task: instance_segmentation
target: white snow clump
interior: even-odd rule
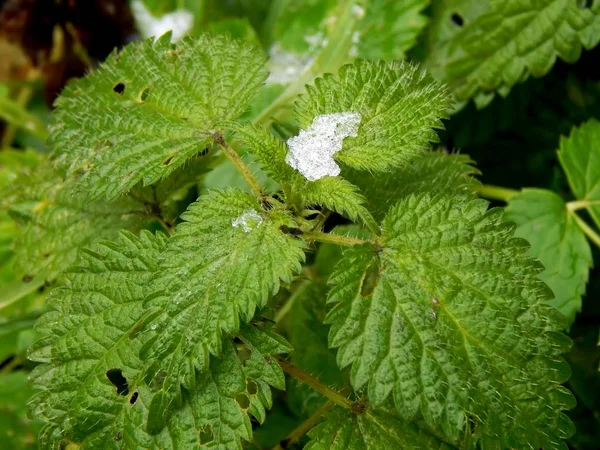
[[[247,233],[251,231],[261,224],[263,220],[257,211],[253,209],[249,209],[243,213],[238,217],[231,222],[232,227],[237,228],[241,227],[243,231]]]
[[[171,41],[176,42],[192,30],[194,23],[194,17],[192,13],[185,9],[179,9],[163,15],[162,17],[154,17],[142,0],[135,0],[131,5],[132,12],[138,25],[141,34],[145,38],[154,36],[155,40],[168,31],[172,31],[172,36]]]
[[[341,150],[343,139],[349,136],[356,137],[362,117],[359,113],[351,112],[340,112],[316,116],[307,130],[301,130],[298,135],[287,140],[289,151],[286,157],[286,163],[297,170],[306,178],[311,181],[315,181],[325,176],[337,176],[340,172],[340,168],[333,158],[334,154]]]

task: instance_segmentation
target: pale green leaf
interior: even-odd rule
[[[349,250],[330,281],[334,284],[328,300],[335,305],[326,320],[331,323],[330,344],[338,348],[338,364],[342,367],[352,365],[351,380],[355,389],[367,388],[370,404],[379,405],[391,398],[401,418],[410,421],[422,419],[430,428],[440,430],[452,441],[472,432],[484,448],[566,448],[562,440],[573,434],[572,426],[561,410],[573,407],[573,396],[561,385],[569,376],[568,367],[559,355],[569,346],[569,340],[558,332],[564,326],[561,314],[545,303],[551,295],[547,286],[537,278],[542,266],[527,256],[528,246],[524,240],[513,237],[515,226],[503,221],[500,210],[487,211],[487,202],[466,196],[416,194],[406,197],[390,210],[384,222],[381,251],[365,246]]]
[[[175,45],[169,43],[169,34],[155,42],[151,39],[130,44],[120,52],[114,52],[100,68],[66,88],[57,101],[51,129],[50,143],[57,157],[58,165],[70,175],[82,174],[77,186],[89,197],[113,199],[128,191],[139,182],[149,185],[165,177],[191,157],[201,151],[211,139],[211,133],[219,129],[224,121],[236,119],[246,110],[250,101],[266,77],[263,54],[239,41],[232,41],[223,37],[202,37],[198,39],[186,39]]]
[[[41,425],[39,421],[27,419],[27,410],[26,406],[29,399],[32,394],[31,388],[27,385],[28,373],[23,371],[0,374],[0,448],[14,450],[38,450],[37,437]]]
[[[367,199],[367,203],[369,210],[377,220],[381,220],[390,208],[399,200],[409,194],[421,192],[440,193],[451,193],[464,194],[470,192],[474,192],[479,183],[473,175],[479,174],[478,170],[473,167],[474,162],[466,155],[453,153],[449,154],[443,151],[427,152],[413,159],[409,164],[386,173],[380,174],[374,174],[366,173],[355,170],[348,170],[343,174],[359,188]]]
[[[164,370],[168,376],[162,382],[166,396],[177,395],[180,383],[189,389],[194,385],[196,371],[206,370],[210,354],[220,355],[223,334],[231,336],[239,330],[240,324],[249,323],[257,310],[265,306],[268,299],[278,291],[281,282],[289,283],[294,273],[298,272],[304,258],[302,241],[280,231],[281,226],[293,226],[287,213],[279,209],[264,210],[257,200],[248,193],[233,188],[222,191],[212,191],[191,205],[182,217],[184,222],[177,227],[161,257],[160,272],[154,281],[157,293],[146,302],[146,307],[161,308],[161,314],[154,319],[151,328],[156,329],[155,338],[149,341],[143,352],[145,358],[150,358],[156,362],[152,376]]]
[[[518,195],[511,198],[506,209],[507,219],[515,222],[518,226],[515,235],[528,240],[531,245],[530,254],[541,261],[546,268],[539,276],[554,291],[554,298],[548,302],[561,311],[567,318],[569,324],[573,323],[575,316],[581,309],[582,296],[584,295],[590,269],[593,263],[591,250],[585,236],[568,210],[564,201],[554,192],[538,189],[525,189]]]
[[[301,96],[296,105],[297,118],[301,128],[308,129],[316,116],[339,112],[353,112],[362,115],[357,137],[348,137],[344,139],[342,150],[334,155],[335,160],[355,169],[379,172],[402,166],[418,155],[432,142],[439,140],[434,129],[443,127],[440,118],[446,117],[450,102],[449,94],[442,85],[413,65],[394,62],[390,63],[358,61],[354,64],[343,66],[337,76],[329,74],[316,80],[314,86],[307,87],[307,94]]]
[[[496,90],[505,96],[512,87],[529,76],[540,77],[549,72],[558,57],[567,62],[575,62],[580,56],[582,49],[582,40],[580,33],[588,24],[589,18],[584,17],[575,0],[490,0],[490,11],[480,15],[474,20],[467,23],[452,44],[452,52],[445,70],[444,80],[451,86],[458,100],[466,100],[477,95],[490,95]]]
[[[578,127],[573,129],[568,137],[561,137],[559,153],[558,154],[560,162],[567,176],[571,190],[577,199],[587,203],[587,209],[596,223],[600,228],[600,122],[593,119]]]
[[[309,434],[311,440],[304,450],[354,450],[415,449],[439,450],[457,448],[444,442],[432,434],[414,424],[407,423],[399,420],[393,412],[387,411],[375,411],[369,410],[357,415],[350,414],[338,408],[328,415],[323,422],[311,430]]]

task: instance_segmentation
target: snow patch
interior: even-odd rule
[[[194,17],[192,13],[185,9],[176,10],[166,14],[161,17],[154,17],[142,0],[135,0],[131,5],[132,12],[136,20],[141,34],[145,38],[154,36],[155,40],[168,31],[172,31],[172,42],[176,42],[192,30],[194,23]]]
[[[284,84],[291,83],[299,77],[314,60],[314,56],[306,54],[302,55],[288,52],[282,49],[279,43],[275,43],[271,48],[269,52],[270,56],[269,65],[270,74],[267,80],[267,84]]]
[[[334,154],[341,150],[344,138],[349,136],[356,137],[360,123],[362,118],[360,114],[353,112],[340,112],[316,116],[307,130],[301,130],[298,136],[290,138],[287,142],[289,150],[285,160],[289,165],[300,172],[304,177],[311,181],[315,181],[325,176],[337,176],[340,172],[340,168],[333,158]]]
[[[251,231],[257,227],[264,221],[257,211],[253,209],[249,209],[243,213],[237,218],[231,221],[232,227],[237,228],[241,227],[243,231],[247,233]]]
[[[354,4],[352,8],[352,12],[356,18],[361,19],[364,17],[365,13],[365,12],[364,8],[359,5]]]

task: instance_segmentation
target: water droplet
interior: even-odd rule
[[[234,219],[231,223],[232,227],[237,228],[241,227],[243,231],[247,233],[251,231],[257,227],[263,222],[262,218],[256,210],[250,209],[241,214],[238,218]]]

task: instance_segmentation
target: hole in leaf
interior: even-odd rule
[[[146,101],[149,95],[150,89],[151,88],[147,87],[140,93],[139,99],[142,103]]]
[[[250,401],[248,396],[244,394],[240,394],[235,397],[235,399],[239,406],[243,409],[247,409],[250,405]]]
[[[166,166],[170,165],[178,154],[179,153],[174,153],[170,155],[169,155],[163,160],[161,164],[164,166]]]
[[[212,430],[212,428],[208,427],[209,428],[204,428],[200,429],[200,445],[205,446],[203,445],[209,444],[213,441],[215,440],[215,435]]]
[[[134,405],[138,399],[139,393],[137,391],[132,394],[132,395],[129,402],[132,405]]]
[[[212,427],[202,427],[199,434],[200,444],[203,446],[210,443],[214,440],[214,433],[212,429]]]
[[[258,390],[257,384],[254,381],[250,380],[249,380],[247,384],[247,388],[246,390],[249,395],[253,395],[257,394]]]
[[[125,88],[126,87],[124,83],[120,82],[113,87],[113,91],[118,94],[121,95],[123,95]]]
[[[28,283],[32,281],[34,276],[27,274],[25,275],[24,275],[22,279],[23,283]]]
[[[116,392],[120,395],[127,396],[129,392],[127,380],[123,375],[122,370],[117,368],[109,369],[106,373],[106,375],[109,380],[116,388]]]
[[[238,344],[236,350],[238,359],[242,365],[248,360],[252,357],[252,352],[250,348],[245,345],[246,344],[240,343],[242,344]]]
[[[209,148],[204,148],[199,154],[199,156],[204,156],[209,153]]]
[[[463,17],[459,14],[458,13],[454,13],[451,15],[451,19],[452,23],[459,27],[461,27],[464,25],[464,21]]]

